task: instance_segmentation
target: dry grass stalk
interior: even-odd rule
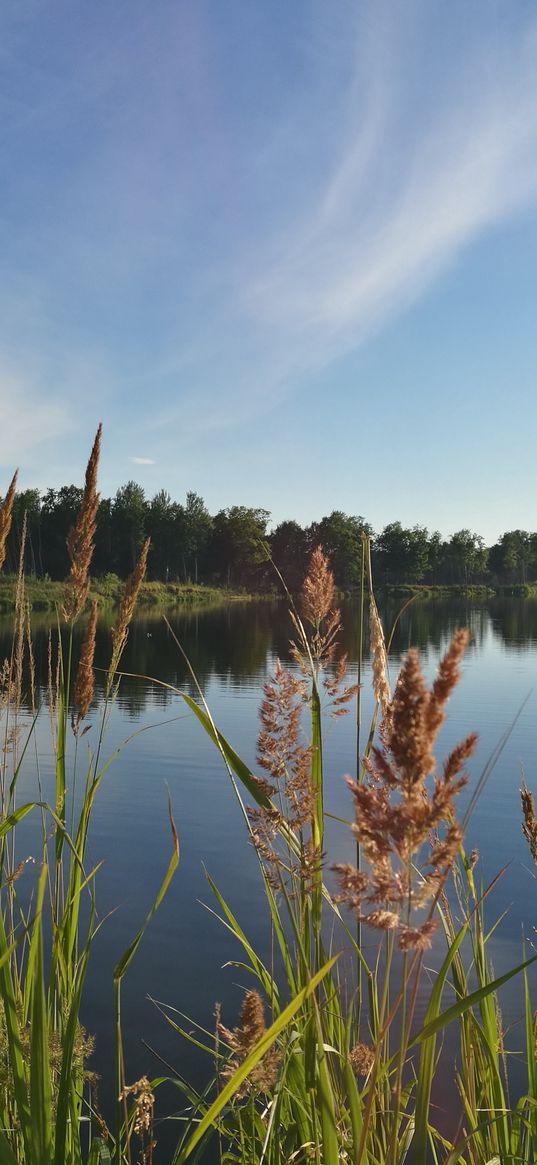
[[[74,694],[77,713],[74,725],[75,731],[78,731],[81,721],[84,720],[90,708],[94,691],[94,675],[93,666],[95,647],[97,616],[97,601],[93,600],[91,607],[90,615],[83,642],[81,654],[75,682]]]
[[[65,620],[72,621],[76,619],[85,605],[89,591],[89,570],[93,553],[99,497],[97,490],[97,474],[103,424],[99,424],[86,470],[84,491],[78,517],[67,538],[67,548],[71,565],[70,571],[66,586],[62,611]]]
[[[109,694],[128,636],[128,632],[141,586],[145,576],[148,555],[151,539],[147,538],[144,543],[134,570],[127,580],[123,596],[120,605],[115,627],[112,630],[112,655],[106,679],[106,693]]]
[[[27,604],[26,611],[25,629],[26,635],[26,644],[29,670],[30,690],[30,696],[32,713],[35,714],[36,708],[35,666],[31,628],[30,609],[29,604]]]
[[[375,600],[371,594],[370,601],[370,624],[372,667],[372,683],[375,699],[380,707],[382,718],[386,720],[391,697],[391,693],[388,678],[388,662],[383,631]]]
[[[139,1158],[140,1165],[150,1165],[153,1160],[153,1151],[157,1143],[153,1137],[153,1119],[155,1098],[148,1078],[144,1076],[130,1086],[125,1086],[120,1095],[119,1099],[125,1101],[132,1095],[134,1102],[134,1119],[132,1129],[135,1135],[139,1137],[142,1142],[142,1146]]]
[[[427,690],[416,651],[410,651],[404,661],[385,723],[381,747],[375,747],[364,761],[367,776],[361,785],[348,780],[355,803],[355,823],[352,828],[369,868],[368,874],[350,865],[335,866],[341,892],[338,899],[347,903],[362,921],[376,928],[397,930],[398,944],[401,950],[429,948],[436,923],[429,917],[414,926],[411,913],[428,905],[441,890],[462,839],[462,831],[454,819],[454,799],[467,781],[462,767],[474,749],[477,737],[473,733],[454,749],[444,763],[441,774],[437,772],[433,749],[434,741],[445,716],[445,704],[459,677],[459,664],[468,639],[467,631],[457,631],[439,667],[438,675],[431,691]],[[424,846],[428,848],[424,861],[421,852]],[[429,777],[433,777],[432,789],[428,785]]]
[[[522,828],[522,832],[528,844],[533,861],[537,864],[537,819],[535,815],[535,809],[534,796],[524,784],[520,792],[523,816]]]
[[[16,471],[13,476],[5,497],[0,507],[0,570],[5,560],[7,538],[11,527],[13,505],[15,496],[17,477],[18,471]]]
[[[25,576],[24,571],[26,544],[27,519],[25,512],[21,535],[15,598],[14,638],[13,643],[10,699],[16,714],[20,707],[22,695],[23,667],[26,617],[25,592]]]
[[[229,1079],[262,1037],[266,1029],[265,1024],[263,1003],[259,993],[256,989],[246,992],[241,1006],[238,1025],[232,1031],[219,1023],[218,1032],[231,1048],[233,1055],[221,1073],[222,1079]],[[269,1093],[276,1085],[280,1057],[275,1047],[271,1047],[253,1069],[236,1094],[239,1099],[256,1092]]]
[[[52,631],[49,627],[47,649],[47,680],[48,708],[52,737],[55,742],[56,737],[57,720],[56,711],[56,704],[52,658]]]

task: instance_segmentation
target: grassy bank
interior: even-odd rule
[[[198,584],[151,582],[143,582],[138,601],[139,605],[169,607],[184,605],[193,606],[204,606],[247,599],[251,596],[225,589]],[[62,606],[65,587],[64,582],[27,578],[25,582],[25,596],[30,609],[36,611],[54,610]],[[114,608],[120,601],[125,583],[116,576],[109,575],[102,579],[93,579],[90,585],[89,600],[96,599],[99,606],[109,605]],[[17,582],[16,575],[0,575],[0,614],[15,610]]]
[[[484,600],[495,597],[513,597],[524,598],[537,597],[537,584],[528,583],[524,584],[444,584],[440,585],[426,584],[387,584],[383,589],[387,594],[402,598],[413,597],[426,599],[445,598],[469,598],[479,600]]]

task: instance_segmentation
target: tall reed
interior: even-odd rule
[[[80,1023],[80,1011],[91,949],[98,925],[95,902],[95,878],[98,867],[86,867],[86,848],[93,801],[110,761],[101,759],[112,692],[102,708],[97,747],[80,757],[81,726],[93,701],[97,606],[93,602],[77,665],[74,656],[74,623],[82,616],[87,600],[98,501],[97,476],[101,437],[99,425],[89,460],[80,511],[66,542],[71,563],[56,635],[49,638],[49,696],[55,758],[55,797],[52,805],[43,799],[38,778],[36,799],[17,804],[17,790],[23,762],[34,748],[38,765],[36,732],[40,711],[35,702],[33,654],[24,591],[24,537],[21,550],[11,658],[0,668],[0,714],[2,718],[0,864],[0,1165],[98,1165],[107,1161],[130,1162],[132,1137],[147,1130],[140,1117],[141,1092],[119,1077],[123,1100],[114,1132],[110,1133],[95,1106],[90,1065],[93,1040]],[[109,689],[117,687],[116,673],[147,559],[148,544],[126,586],[107,674]],[[19,859],[15,837],[24,818],[37,813],[40,824],[39,850],[35,857],[36,882],[33,894],[19,890],[28,859]],[[145,921],[115,970],[115,996],[118,1010],[120,983],[153,914],[162,900],[178,862],[177,836],[170,811],[172,854],[161,888]],[[0,510],[0,558],[9,532],[16,474]],[[83,769],[83,788],[76,794],[77,771]],[[115,1030],[120,1060],[121,1032],[118,1022]]]

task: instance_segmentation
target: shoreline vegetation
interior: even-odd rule
[[[148,537],[123,588],[111,630],[103,699],[95,709],[96,598],[80,644],[73,631],[88,601],[99,497],[96,485],[102,427],[98,429],[88,465],[79,511],[67,536],[68,569],[56,629],[50,628],[46,698],[36,691],[32,637],[25,592],[25,526],[22,531],[11,657],[0,668],[0,707],[3,747],[0,753],[0,1165],[347,1165],[537,1165],[537,1089],[534,1010],[527,970],[537,959],[534,948],[522,941],[517,965],[495,978],[492,957],[495,882],[482,886],[478,851],[467,852],[470,808],[485,791],[491,761],[474,784],[464,817],[457,806],[477,739],[472,731],[440,761],[434,753],[471,633],[454,629],[429,687],[416,650],[408,650],[393,688],[387,671],[390,637],[384,633],[373,592],[369,539],[361,538],[360,627],[369,617],[374,711],[369,726],[360,719],[361,648],[357,684],[349,683],[333,574],[321,546],[314,548],[296,601],[287,593],[292,626],[291,667],[276,662],[263,688],[255,771],[240,757],[212,717],[200,687],[196,696],[167,684],[216,746],[237,798],[246,838],[257,858],[271,942],[269,959],[248,940],[249,917],[238,919],[207,871],[213,913],[233,939],[244,996],[237,1016],[223,1015],[218,1004],[204,1026],[184,1017],[174,1004],[154,1003],[161,1021],[206,1054],[207,1080],[201,1091],[157,1055],[156,1077],[131,1078],[122,1038],[122,983],[180,863],[179,839],[169,803],[170,853],[162,856],[162,881],[146,917],[114,968],[109,992],[115,1009],[110,1035],[116,1076],[110,1096],[98,1098],[92,1068],[92,1015],[81,1025],[86,977],[102,921],[98,913],[100,867],[89,844],[93,805],[103,783],[114,779],[112,757],[107,755],[107,726],[122,680],[120,663],[143,584],[150,544]],[[349,820],[339,819],[347,862],[335,865],[325,815],[325,726],[353,709],[357,716],[356,762],[349,765]],[[500,1008],[501,988],[511,980],[518,985],[521,1023],[511,1025],[519,1054],[518,1075],[510,1073]],[[43,785],[35,729],[42,701],[50,716],[55,765],[51,782]],[[30,894],[20,858],[20,825],[31,813],[40,832]],[[433,1079],[455,1083],[451,1128],[439,1127]],[[537,865],[537,821],[532,793],[522,788],[523,833]],[[15,477],[0,509],[0,569],[11,522]],[[165,1083],[173,1084],[173,1111],[154,1117]],[[158,1144],[163,1119],[175,1142],[170,1153]]]
[[[163,583],[155,581],[144,581],[141,586],[137,602],[138,607],[159,607],[164,609],[181,606],[202,608],[240,601],[248,601],[255,596],[221,587],[213,587],[198,583]],[[26,576],[25,581],[25,598],[28,608],[33,611],[53,611],[59,609],[63,603],[65,584],[59,581],[38,579]],[[124,581],[116,577],[90,580],[87,604],[95,600],[99,608],[115,608],[120,604],[125,585]],[[17,603],[17,576],[1,575],[0,580],[0,615],[15,611]]]
[[[250,591],[196,583],[144,581],[140,589],[137,607],[171,609],[176,607],[203,608],[239,602],[285,600],[284,596],[274,590]],[[447,584],[399,583],[376,587],[378,595],[404,599],[411,598],[427,601],[442,599],[471,599],[478,602],[496,598],[537,598],[537,583],[469,584],[457,583]],[[61,607],[65,586],[64,582],[25,576],[25,599],[29,610],[37,612],[54,611]],[[102,579],[91,579],[87,605],[95,599],[99,609],[114,609],[120,604],[125,582],[117,576],[109,575]],[[17,602],[17,575],[0,575],[0,616],[15,611]],[[359,594],[357,588],[336,589],[338,599],[357,599]]]
[[[233,592],[262,593],[277,589],[275,566],[294,595],[299,593],[313,550],[321,544],[329,559],[337,591],[354,591],[360,587],[362,535],[369,539],[375,586],[439,587],[490,588],[537,586],[537,531],[507,530],[489,547],[481,535],[469,529],[460,529],[447,538],[418,524],[408,527],[395,520],[376,533],[366,518],[336,510],[304,527],[292,518],[272,525],[268,509],[234,504],[211,515],[202,497],[190,490],[180,503],[162,489],[149,499],[140,485],[131,480],[117,490],[115,496],[97,500],[91,572],[96,579],[125,579],[131,573],[146,538],[151,539],[146,578],[166,584],[203,585]],[[82,489],[72,484],[49,490],[18,489],[16,482],[11,500],[11,527],[5,543],[5,570],[15,576],[19,568],[19,549],[23,525],[25,530],[24,574],[30,579],[64,580],[70,567],[66,542],[82,501]]]

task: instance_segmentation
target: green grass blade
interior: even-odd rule
[[[36,807],[37,802],[29,802],[21,806],[6,817],[4,819],[0,825],[0,840],[21,821],[32,809]]]
[[[277,988],[272,977],[256,953],[237,920],[209,874],[205,870],[205,875],[212,891],[218,903],[224,914],[225,918],[220,920],[237,939],[250,959],[251,968],[263,987],[269,998],[277,995]]]
[[[428,1150],[428,1123],[432,1082],[434,1070],[436,1039],[434,1033],[422,1039],[417,1080],[415,1115],[415,1129],[412,1148],[414,1165],[426,1165]],[[436,977],[424,1018],[424,1029],[439,1017],[443,990],[448,972],[468,930],[468,923],[465,923],[450,946]]]
[[[49,1037],[44,978],[43,955],[42,920],[43,901],[47,875],[47,866],[43,865],[39,879],[34,927],[35,943],[35,960],[32,970],[34,980],[32,994],[30,1060],[30,1107],[32,1115],[31,1134],[35,1165],[49,1165],[52,1154],[52,1091],[49,1055]]]
[[[92,936],[89,936],[79,959],[76,978],[73,986],[69,1013],[64,1033],[62,1061],[58,1086],[58,1092],[55,1137],[55,1152],[54,1161],[55,1165],[63,1165],[68,1160],[67,1145],[69,1138],[78,1137],[78,1129],[73,1128],[73,1122],[78,1106],[78,1097],[73,1097],[72,1065],[79,1021],[80,1005],[87,967]]]
[[[66,711],[62,684],[58,692],[57,725],[56,755],[55,772],[55,815],[63,823],[65,810],[66,776],[65,772],[66,732]],[[64,833],[62,829],[58,827],[56,831],[56,862],[60,861],[63,847]]]
[[[19,1165],[15,1156],[4,1133],[0,1129],[0,1165]]]
[[[174,1158],[174,1165],[180,1165],[187,1160],[200,1140],[216,1121],[223,1109],[236,1091],[269,1049],[276,1039],[303,1005],[335,963],[338,956],[334,956],[313,976],[309,983],[288,1005],[266,1031],[253,1049],[235,1071],[205,1114],[187,1143]]]
[[[10,965],[9,955],[14,945],[7,942],[3,917],[0,911],[0,1000],[3,1006],[9,1059],[13,1081],[13,1090],[18,1119],[22,1132],[28,1161],[31,1161],[31,1123],[26,1071],[22,1051],[21,1036],[17,1011],[16,992]]]
[[[457,1019],[471,1008],[496,991],[503,985],[537,960],[537,954],[510,971],[460,1000],[423,1027],[419,1033],[414,1037],[409,1046],[412,1047],[424,1041],[455,1019]]]
[[[169,805],[169,818],[173,844],[172,853],[163,881],[150,909],[142,926],[129,946],[115,967],[113,973],[114,982],[117,983],[122,979],[138,948],[146,929],[165,896],[178,865],[180,856],[178,836],[171,811],[171,805]]]

